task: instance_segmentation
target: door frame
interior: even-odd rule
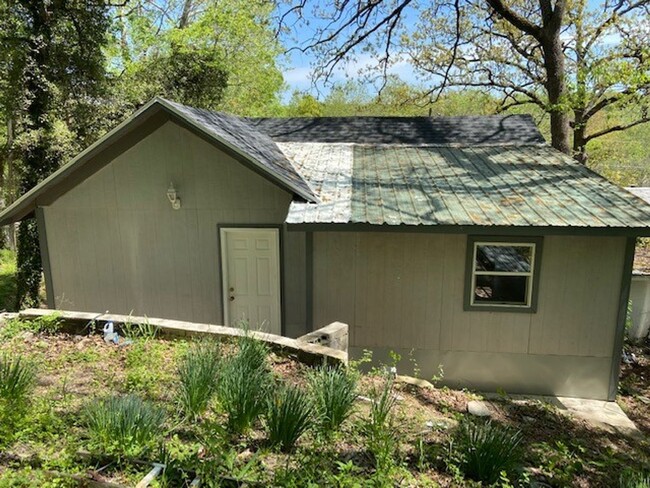
[[[225,279],[227,274],[224,259],[225,250],[221,231],[230,229],[237,230],[243,230],[247,229],[254,230],[261,230],[276,229],[278,232],[279,273],[280,313],[280,333],[283,337],[285,333],[285,319],[284,276],[284,255],[283,238],[284,226],[280,224],[232,223],[233,224],[219,223],[217,227],[218,265],[220,295],[222,306],[221,314],[222,324],[226,326],[227,322],[227,299]]]

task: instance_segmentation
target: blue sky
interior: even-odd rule
[[[324,85],[320,83],[315,87],[312,82],[312,68],[316,58],[312,52],[303,53],[297,50],[292,50],[281,62],[285,68],[283,72],[285,81],[288,87],[285,98],[289,98],[294,91],[308,92],[316,96],[324,96],[329,92],[332,83],[338,83],[359,77],[359,71],[363,69],[374,65],[375,61],[371,55],[357,52],[354,59],[341,64],[334,72],[329,85]],[[283,45],[288,48],[301,43],[307,43],[314,33],[314,29],[326,25],[323,21],[305,11],[305,15],[309,16],[310,26],[301,25],[299,33],[294,32],[293,37],[284,35]],[[390,69],[390,73],[399,76],[402,80],[412,83],[417,83],[417,79],[413,69],[407,62],[400,62]],[[403,18],[403,28],[410,29],[415,23],[416,19],[412,11],[408,11]],[[288,25],[295,21],[295,17],[287,17]],[[369,92],[374,89],[369,85]]]

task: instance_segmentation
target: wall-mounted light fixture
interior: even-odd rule
[[[170,183],[170,185],[167,191],[167,197],[171,204],[173,209],[178,211],[181,207],[181,200],[177,193],[175,188],[174,187],[173,183]]]

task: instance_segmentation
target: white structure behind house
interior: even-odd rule
[[[642,248],[637,248],[630,292],[630,299],[632,303],[632,326],[628,332],[628,336],[634,340],[642,340],[648,337],[650,333],[650,270],[647,263],[650,263],[650,250]],[[650,204],[650,187],[630,187],[626,189]]]

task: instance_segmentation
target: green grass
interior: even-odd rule
[[[0,311],[15,311],[16,289],[16,257],[14,252],[6,249],[0,249]]]

